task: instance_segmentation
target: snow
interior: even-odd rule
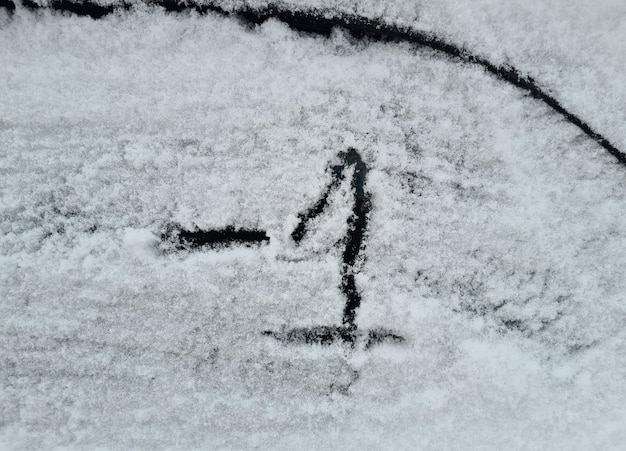
[[[622,449],[626,441],[625,267],[626,261],[626,169],[549,108],[480,70],[407,45],[357,43],[337,30],[330,40],[297,34],[274,20],[252,30],[231,19],[168,14],[148,10],[96,20],[21,12],[0,27],[0,162],[2,174],[0,217],[1,357],[0,439],[5,448],[213,448]],[[339,151],[355,146],[370,168],[367,184],[373,203],[363,264],[356,280],[364,299],[356,320],[363,330],[382,326],[407,337],[406,345],[384,344],[367,351],[340,346],[285,346],[261,335],[264,330],[339,323],[344,301],[339,290],[341,250],[334,244],[342,237],[351,203],[345,183],[298,250],[289,239],[298,213],[314,203],[330,179],[326,170]],[[618,101],[624,96],[622,62],[611,59],[595,70],[609,53],[585,54],[590,94],[580,95],[572,73],[557,79],[552,69],[571,65],[574,45],[562,47],[559,33],[554,34],[559,61],[510,42],[513,59],[541,74],[567,105],[624,148]],[[162,252],[160,235],[171,222],[209,228],[233,225],[268,230],[270,245],[189,252]],[[459,25],[479,19],[454,13],[442,31],[497,58],[495,43]],[[493,33],[523,29],[531,20],[498,12],[503,23]],[[435,4],[424,3],[418,21],[435,12]],[[562,27],[586,27],[580,19],[563,20]],[[412,4],[387,2],[400,13]],[[603,24],[608,15],[600,13],[593,20]],[[605,71],[616,81],[605,86]]]
[[[263,0],[213,1],[226,9],[233,9],[243,5],[262,8],[270,4],[277,4],[296,9],[329,11],[333,14],[356,14],[433,33],[455,45],[464,47],[496,64],[513,66],[538,80],[558,98],[571,111],[587,118],[594,128],[603,130],[603,134],[623,149],[626,145],[626,135],[622,124],[626,119],[626,95],[620,74],[626,72],[626,3],[619,0],[601,0],[590,2],[583,0],[566,1],[560,0],[476,0],[468,1],[445,0],[288,0],[277,2]]]

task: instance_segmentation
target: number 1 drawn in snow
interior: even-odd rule
[[[403,342],[404,338],[385,329],[373,329],[363,333],[356,324],[356,313],[361,304],[362,298],[355,281],[357,258],[364,248],[364,240],[371,208],[371,196],[365,189],[365,185],[368,169],[358,152],[351,147],[347,152],[340,152],[337,157],[340,164],[330,166],[329,171],[331,180],[318,201],[311,207],[298,215],[299,222],[291,236],[297,247],[307,234],[310,221],[322,214],[328,205],[329,197],[345,181],[345,173],[348,168],[355,167],[351,179],[351,191],[354,198],[352,213],[347,219],[348,232],[341,242],[343,246],[340,289],[345,298],[345,302],[341,325],[322,325],[305,328],[297,328],[289,329],[285,327],[278,331],[263,331],[264,335],[272,337],[282,342],[291,343],[321,344],[344,343],[354,347],[358,341],[363,341],[365,349],[382,342]],[[236,229],[232,226],[221,230],[189,231],[171,226],[165,237],[179,249],[185,249],[207,245],[245,243],[259,244],[269,240],[264,231]]]

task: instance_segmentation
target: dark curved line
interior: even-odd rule
[[[575,114],[569,111],[554,97],[549,94],[531,77],[522,75],[517,69],[511,66],[498,66],[479,56],[430,34],[400,26],[388,24],[378,19],[369,19],[363,16],[311,9],[307,10],[291,10],[279,4],[271,4],[263,8],[240,7],[231,11],[215,3],[198,4],[191,1],[167,0],[143,0],[146,4],[160,7],[169,12],[195,12],[201,14],[214,13],[224,16],[237,18],[249,25],[258,25],[271,18],[279,20],[294,30],[328,37],[335,27],[344,28],[355,38],[386,42],[407,42],[418,46],[427,47],[447,55],[453,59],[481,66],[488,72],[526,92],[532,97],[542,101],[606,150],[617,159],[619,163],[626,166],[626,154],[618,149],[606,138]],[[89,1],[77,2],[69,0],[51,0],[47,6],[40,5],[31,0],[22,0],[22,5],[27,9],[36,10],[49,8],[58,11],[68,12],[97,19],[118,11],[132,9],[133,5],[125,2],[104,6]],[[15,5],[12,0],[0,0],[0,6],[11,12]]]

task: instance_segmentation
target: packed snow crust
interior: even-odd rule
[[[0,169],[2,173],[0,216],[1,345],[0,442],[8,449],[67,447],[143,448],[484,449],[622,449],[626,443],[626,252],[626,168],[546,106],[478,69],[408,45],[356,42],[337,30],[330,40],[299,34],[272,20],[253,30],[227,17],[172,15],[149,9],[97,20],[20,12],[0,23]],[[368,351],[340,346],[284,346],[262,335],[263,329],[339,324],[344,301],[339,290],[340,241],[351,209],[349,187],[344,183],[300,249],[289,239],[298,213],[315,202],[329,180],[327,166],[347,147],[357,148],[370,168],[367,184],[373,205],[358,281],[364,300],[356,321],[363,329],[386,327],[407,337],[406,345],[383,345]],[[230,225],[268,230],[270,245],[169,253],[160,236],[170,223],[216,229]],[[582,116],[594,123],[596,112],[597,98],[573,99]],[[609,120],[607,128],[620,141],[623,131]]]

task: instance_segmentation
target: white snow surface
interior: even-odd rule
[[[551,109],[476,67],[456,62],[432,51],[399,44],[357,43],[338,31],[329,39],[299,34],[272,20],[252,30],[229,18],[170,15],[148,9],[98,20],[19,11],[12,20],[0,19],[0,290],[0,445],[7,449],[91,448],[191,449],[624,449],[626,443],[626,168]],[[370,169],[367,184],[373,206],[357,282],[364,299],[356,321],[363,330],[384,326],[404,336],[408,342],[373,347],[283,345],[261,334],[264,329],[339,324],[344,301],[339,288],[341,249],[335,245],[345,232],[351,197],[345,182],[298,250],[289,238],[298,213],[314,203],[330,179],[326,167],[347,147],[357,148]],[[543,75],[565,104],[620,146],[626,143],[623,125],[624,71],[609,72],[625,63],[590,56],[583,61],[593,89],[613,93],[602,99],[575,89],[573,74],[557,78],[558,59],[521,52],[516,56]],[[267,246],[164,253],[161,235],[170,222],[206,228],[241,227],[265,229],[272,240]],[[518,30],[525,22],[501,13],[502,22]],[[596,83],[611,72],[614,85]],[[564,68],[573,52],[563,47]]]
[[[626,91],[622,74],[626,71],[626,2],[619,0],[470,0],[278,0],[209,0],[228,9],[246,6],[263,7],[269,4],[276,4],[295,9],[327,11],[331,14],[354,14],[431,33],[440,38],[500,65],[511,65],[536,79],[571,111],[580,115],[622,149],[626,146]]]

